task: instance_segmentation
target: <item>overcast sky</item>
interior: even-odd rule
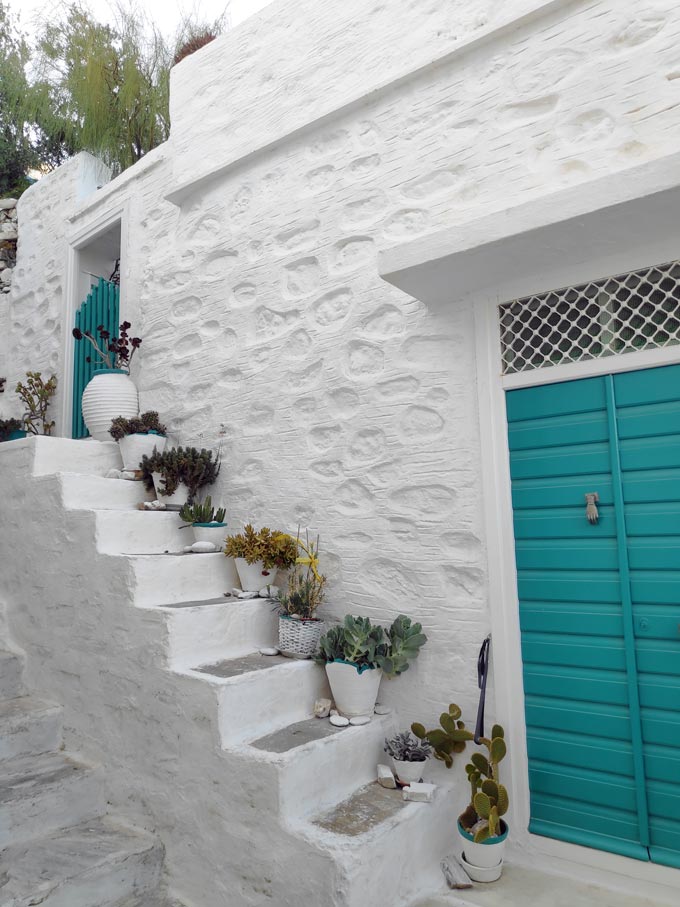
[[[218,17],[227,7],[231,8],[231,24],[236,25],[245,18],[268,4],[272,0],[135,0],[134,8],[144,10],[151,19],[167,34],[172,35],[183,15],[194,11],[197,17],[210,21]],[[8,0],[8,4],[13,13],[19,17],[24,30],[33,35],[37,23],[48,21],[62,5],[62,0]],[[111,20],[111,5],[109,0],[82,0],[100,20]]]

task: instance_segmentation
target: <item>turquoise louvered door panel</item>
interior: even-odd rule
[[[629,701],[629,678],[620,572],[621,560],[615,515],[606,379],[598,378],[508,392],[507,405],[520,611],[531,800],[531,832],[647,860],[644,790],[640,796],[640,766],[635,763],[635,726]],[[585,492],[599,492],[600,521],[592,526],[585,517]]]
[[[119,286],[100,278],[76,313],[75,324],[83,333],[90,332],[99,342],[97,327],[101,325],[110,333],[111,338],[118,338],[119,306]],[[96,355],[90,343],[84,339],[74,343],[73,393],[72,414],[72,438],[83,438],[89,435],[82,416],[82,393],[95,372],[105,366],[97,361]]]
[[[507,406],[522,642],[531,800],[531,830],[538,834],[680,867],[680,365],[508,392]],[[593,525],[585,519],[585,493],[599,493],[599,521]]]
[[[650,856],[653,861],[680,868],[680,366],[670,366],[614,376],[614,384],[630,566],[633,618],[642,718],[643,749],[649,809]]]

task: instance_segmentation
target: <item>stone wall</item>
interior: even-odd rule
[[[13,369],[23,371],[36,355],[60,371],[67,236],[118,205],[125,219],[122,277],[123,312],[144,339],[135,374],[143,408],[157,408],[184,443],[222,445],[224,466],[212,499],[224,500],[232,529],[246,521],[294,529],[298,524],[319,533],[330,583],[327,615],[360,612],[386,620],[403,611],[422,621],[430,640],[415,668],[385,691],[404,717],[430,720],[453,698],[471,713],[476,699],[476,652],[488,628],[484,538],[472,312],[457,300],[438,313],[382,282],[376,269],[376,251],[608,173],[678,150],[680,121],[679,12],[672,0],[582,0],[455,3],[351,0],[340,5],[303,0],[296,4],[272,4],[236,30],[184,61],[173,75],[173,132],[165,148],[80,204],[69,193],[68,166],[27,191],[20,208],[23,230],[41,231],[40,243],[20,247],[7,341]]]
[[[0,293],[7,295],[10,291],[13,272],[16,262],[16,256],[18,232],[17,213],[17,200],[12,198],[0,199]]]

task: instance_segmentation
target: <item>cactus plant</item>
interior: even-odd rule
[[[47,381],[43,381],[41,372],[26,372],[26,383],[19,382],[15,389],[26,408],[23,418],[24,427],[28,433],[35,435],[41,434],[49,436],[56,422],[47,422],[47,410],[57,388],[57,377],[53,374]]]
[[[203,502],[183,505],[179,513],[179,517],[184,523],[188,525],[196,523],[202,524],[206,524],[214,522],[223,524],[226,513],[225,508],[219,508],[215,510],[212,504],[211,496],[208,495]]]
[[[428,741],[434,749],[435,758],[445,763],[448,769],[453,766],[453,755],[464,751],[467,741],[473,740],[473,734],[466,728],[464,723],[461,719],[461,709],[457,704],[451,703],[447,712],[442,713],[440,717],[440,728],[427,731],[423,725],[417,722],[412,724],[411,729],[419,739]]]

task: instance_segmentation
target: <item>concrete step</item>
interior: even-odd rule
[[[677,903],[677,890],[674,896],[669,889],[669,900],[660,901],[657,896],[647,897],[601,887],[593,884],[587,884],[572,877],[565,877],[541,872],[533,868],[511,865],[506,860],[501,878],[492,884],[476,884],[472,889],[441,893],[413,903],[412,907],[510,907],[514,905],[530,905],[534,907],[660,907],[665,903]],[[620,876],[621,884],[630,892],[631,880]]]
[[[24,690],[23,681],[23,660],[21,656],[8,650],[0,650],[0,699],[9,699],[23,695]]]
[[[0,701],[0,760],[10,759],[18,756],[40,754],[58,749],[61,743],[61,719],[62,711],[60,706],[27,696]]]
[[[227,598],[223,596],[203,602],[185,602],[161,608],[167,616],[168,628],[168,663],[171,668],[180,670],[194,666],[197,662],[212,663],[249,654],[262,647],[269,647],[278,645],[278,619],[274,605],[269,599],[247,599]]]
[[[194,540],[191,528],[180,528],[186,525],[180,520],[177,512],[153,512],[134,510],[97,510],[96,515],[96,543],[98,552],[109,554],[159,554],[182,551],[184,546],[192,544]]]
[[[134,555],[126,556],[134,577],[134,604],[142,609],[177,603],[218,598],[239,585],[233,559],[225,557],[222,553],[205,554],[159,555]]]
[[[100,476],[63,473],[60,477],[63,504],[66,509],[105,510],[133,510],[143,501],[156,499],[154,493],[146,491],[143,482],[104,478]]]
[[[325,672],[311,661],[300,661],[277,656],[262,656],[257,652],[242,657],[224,660],[216,664],[202,666],[182,672],[212,684],[217,691],[220,734],[223,747],[227,748],[257,739],[278,729],[308,718],[313,710],[314,701],[321,696],[330,696]]]
[[[89,439],[76,440],[56,437],[35,436],[23,442],[33,447],[32,472],[34,476],[51,475],[65,472],[96,476],[104,476],[112,468],[122,469],[122,461],[117,443],[113,441],[109,442],[100,442]]]
[[[111,907],[124,904],[155,905],[153,892],[159,881],[163,857],[163,848],[155,837],[145,832],[121,825],[108,817],[87,822],[20,844],[14,844],[0,854],[0,903],[13,907],[27,907],[39,904],[43,907]]]
[[[385,737],[393,732],[395,724],[394,715],[382,716],[375,715],[369,725],[353,727],[336,728],[326,719],[308,718],[262,737],[252,742],[253,758],[266,760],[276,764],[279,771],[279,805],[282,815],[289,819],[302,818],[334,806],[353,793],[359,785],[365,785],[375,780],[377,762],[390,763],[383,750]],[[333,766],[332,772],[327,768]]]
[[[86,821],[104,813],[105,802],[99,773],[94,769],[60,753],[16,758],[3,763],[0,778],[0,847],[19,843]]]
[[[451,818],[454,812],[454,803],[451,791],[445,788],[437,789],[433,803],[405,802],[401,790],[386,790],[374,782],[363,787],[336,806],[304,824],[297,825],[298,832],[330,853],[337,864],[338,884],[345,893],[342,907],[364,907],[368,903],[404,907],[412,902],[425,891],[437,890],[441,885],[440,861],[450,850],[455,827]]]

